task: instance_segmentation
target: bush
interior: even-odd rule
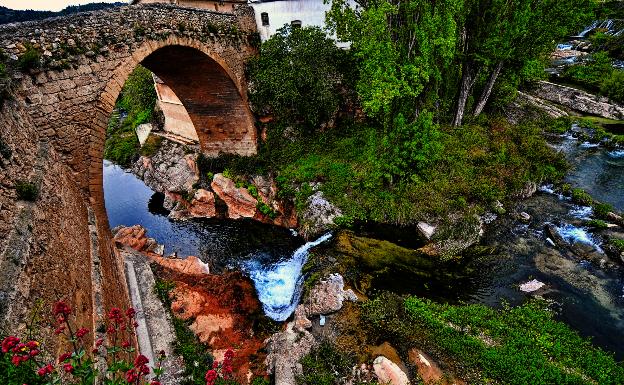
[[[572,201],[578,204],[589,206],[593,203],[593,199],[592,198],[588,193],[583,190],[579,188],[574,188],[571,192]]]
[[[609,243],[613,245],[620,253],[624,253],[624,239],[619,239],[611,238],[609,241]]]
[[[593,206],[594,214],[599,218],[607,218],[609,212],[613,212],[614,210],[613,206],[609,204],[594,202]]]
[[[39,51],[35,49],[32,45],[26,45],[27,51],[21,55],[18,59],[17,65],[19,69],[23,71],[27,71],[33,69],[39,68],[41,64],[40,59],[41,59]]]
[[[28,201],[34,201],[38,198],[39,190],[37,186],[33,183],[28,182],[24,181],[18,181],[16,184],[16,190],[18,199]]]
[[[624,103],[624,70],[614,70],[611,74],[611,76],[606,77],[601,84],[601,92],[613,100],[620,103]]]
[[[328,341],[324,341],[318,347],[314,349],[300,361],[303,369],[303,374],[297,378],[297,385],[337,385],[341,383],[340,379],[350,374],[351,369],[355,363],[352,357],[348,356],[345,352],[340,351]]]
[[[607,229],[608,227],[607,223],[602,220],[596,219],[592,219],[586,223],[590,228],[597,229]]]

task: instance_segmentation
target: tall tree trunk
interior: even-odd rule
[[[466,104],[468,97],[476,79],[476,73],[472,62],[467,62],[464,69],[462,77],[455,116],[453,122],[453,126],[457,127],[461,125],[463,120]]]
[[[477,117],[481,114],[491,94],[492,90],[501,71],[503,66],[503,61],[499,61],[494,70],[490,76],[486,85],[476,106],[474,111],[473,116]]]

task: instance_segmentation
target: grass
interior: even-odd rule
[[[571,384],[587,384],[612,385],[624,383],[624,366],[616,361],[611,354],[593,346],[589,340],[581,337],[564,323],[556,321],[544,302],[535,300],[518,307],[506,307],[498,311],[483,305],[446,305],[415,297],[402,298],[391,294],[385,293],[363,304],[363,317],[373,332],[383,338],[389,338],[398,347],[405,349],[415,346],[421,346],[435,352],[450,363],[454,371],[472,384],[485,384],[498,383],[510,385]]]
[[[592,219],[587,222],[586,225],[594,229],[607,229],[608,227],[607,223],[605,221],[598,219]]]
[[[35,201],[39,195],[39,191],[38,187],[34,184],[30,182],[22,181],[18,181],[15,186],[17,194],[19,200],[31,201]]]

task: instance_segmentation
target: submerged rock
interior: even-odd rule
[[[523,292],[530,293],[538,290],[545,286],[546,285],[542,282],[535,279],[532,280],[524,283],[519,286],[520,290]]]

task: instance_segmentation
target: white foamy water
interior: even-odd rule
[[[608,155],[613,158],[623,158],[624,156],[624,150],[616,150],[608,152]]]
[[[565,224],[560,227],[556,227],[557,231],[562,237],[563,239],[572,244],[577,242],[593,246],[596,250],[602,252],[599,243],[583,228],[574,226],[570,224]]]
[[[249,261],[244,264],[243,269],[253,281],[260,301],[263,305],[263,309],[266,315],[276,321],[284,321],[292,314],[298,304],[300,299],[303,280],[302,269],[307,260],[310,250],[314,247],[330,239],[332,234],[328,233],[316,240],[305,244],[296,250],[293,254],[291,258],[275,264],[265,265],[256,260]]]
[[[581,149],[582,148],[596,148],[600,146],[600,144],[598,143],[591,143],[586,141],[580,144]]]
[[[593,213],[593,208],[589,206],[577,206],[575,205],[573,209],[570,210],[570,215],[580,219],[586,219],[590,218]]]

